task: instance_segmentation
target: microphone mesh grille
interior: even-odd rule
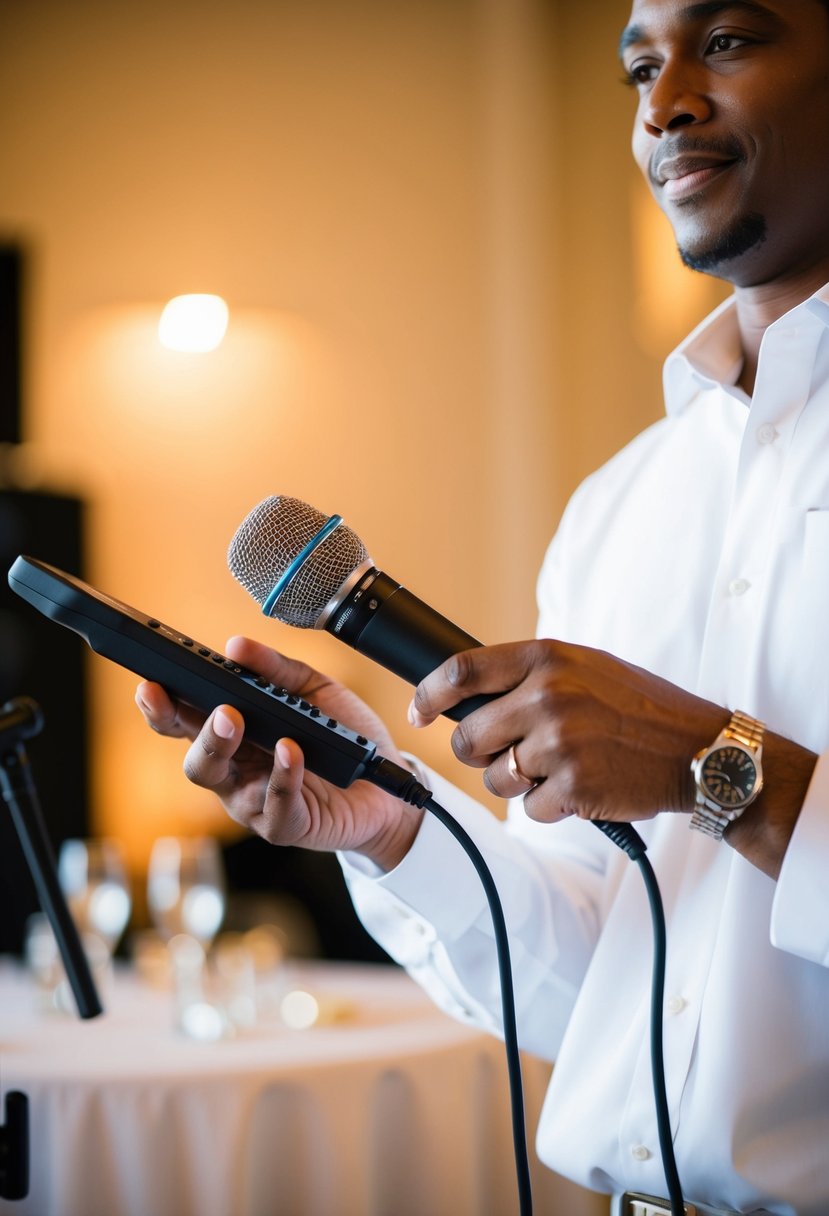
[[[231,573],[260,605],[264,604],[276,584],[292,563],[330,518],[301,500],[284,496],[274,496],[266,499],[253,509],[241,524],[229,546],[228,563]],[[347,525],[339,524],[308,556],[279,598],[271,614],[284,623],[303,628],[312,628],[327,605],[354,570],[369,557],[361,539]]]

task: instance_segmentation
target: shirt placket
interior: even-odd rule
[[[698,689],[701,695],[726,707],[752,713],[758,657],[757,650],[768,595],[767,570],[770,540],[775,530],[787,455],[796,420],[808,399],[819,331],[809,321],[766,332],[751,409],[746,409],[744,429],[738,452],[731,505],[722,536],[722,547],[712,587],[700,662]]]
[[[766,561],[785,474],[786,457],[796,421],[809,396],[819,329],[807,323],[767,334],[762,365],[750,410],[724,389],[719,387],[724,427],[734,426],[735,409],[744,409],[743,432],[735,454],[733,495],[722,535],[720,556],[712,586],[699,668],[700,694],[727,707],[751,710],[757,645],[766,601]],[[721,845],[692,833],[680,891],[674,893],[677,912],[669,915],[668,946],[663,1013],[663,1054],[670,1121],[675,1137],[681,1130],[681,1103],[692,1062],[717,933],[716,921],[721,912],[723,889],[728,880],[730,856]],[[659,1156],[649,1057],[643,1049],[634,1069],[628,1101],[620,1126],[620,1159],[627,1162],[626,1175],[642,1190],[661,1184],[662,1164]]]

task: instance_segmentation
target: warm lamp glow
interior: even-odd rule
[[[224,338],[228,321],[228,306],[220,296],[209,294],[188,294],[175,297],[166,304],[159,322],[159,338],[163,345],[172,350],[195,353],[203,353],[217,348]]]

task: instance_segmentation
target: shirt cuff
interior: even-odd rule
[[[822,965],[829,965],[829,886],[826,879],[829,856],[829,751],[819,758],[781,867],[772,908],[771,927],[771,942],[776,947]]]
[[[384,892],[401,910],[406,909],[428,921],[441,939],[447,942],[458,939],[475,923],[487,907],[485,894],[475,867],[460,843],[428,809],[415,841],[402,861],[391,871],[385,872],[362,856],[351,853],[340,854],[340,859],[347,882],[358,886],[368,880],[377,893]],[[438,774],[418,764],[417,778],[431,790],[434,801],[451,812],[452,817],[473,839],[481,852],[486,852],[488,845],[496,847],[504,825],[487,809]],[[446,899],[447,890],[452,892],[452,899]]]

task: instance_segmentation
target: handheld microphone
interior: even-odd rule
[[[262,607],[264,613],[294,627],[324,629],[414,686],[453,654],[482,645],[375,566],[361,539],[337,515],[327,516],[299,499],[278,495],[262,501],[243,521],[229,546],[228,565],[233,575]],[[466,700],[447,713],[457,721],[494,697],[480,696]]]
[[[336,514],[329,517],[299,499],[275,495],[262,501],[241,523],[228,549],[228,565],[233,575],[262,607],[264,613],[292,626],[326,630],[414,685],[455,653],[482,645],[375,567],[361,539]],[[635,860],[642,858],[646,845],[630,823],[593,820],[594,825]],[[482,705],[497,698],[498,693],[469,698],[446,712],[456,722]]]

